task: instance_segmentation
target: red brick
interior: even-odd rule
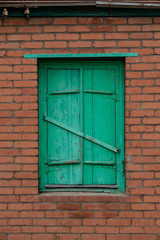
[[[73,24],[77,24],[77,18],[73,17],[74,18],[69,17],[71,18],[66,17],[68,18],[55,18],[54,20],[54,24],[57,25],[64,25],[69,24],[69,25]]]
[[[127,226],[131,224],[131,220],[127,219],[108,219],[107,221],[107,225],[112,226],[126,226],[127,224]]]
[[[21,226],[26,225],[32,225],[32,219],[9,219],[8,222],[9,225],[16,225],[20,226],[23,225]]]
[[[45,42],[45,48],[66,48],[67,47],[67,43],[64,41],[54,41],[48,42],[49,41]]]
[[[124,39],[128,39],[128,33],[105,33],[105,39],[114,39],[112,40],[117,39],[115,40]]]
[[[35,48],[33,49],[38,48],[42,48],[43,45],[42,42],[22,42],[21,44],[21,48],[28,49],[29,49],[32,48],[30,49]]]
[[[92,218],[93,217],[93,213],[91,212],[77,211],[75,212],[71,212],[70,215],[72,218]]]
[[[45,231],[45,227],[39,226],[25,226],[23,227],[22,225],[22,233],[44,233]]]
[[[79,38],[79,34],[75,33],[77,34],[73,33],[57,33],[56,35],[56,39],[59,40],[78,40]]]
[[[131,46],[134,47],[140,47],[141,43],[140,41],[135,41],[129,40],[131,41],[119,41],[118,43],[118,47],[127,47],[127,48]]]
[[[80,240],[81,236],[77,234],[57,234],[59,240],[69,240],[67,239],[72,240]]]
[[[144,111],[140,110],[136,111],[132,110],[134,111],[130,111],[130,116],[133,117],[153,117],[154,115],[154,111],[152,110],[142,110]],[[151,120],[147,121],[150,122],[150,121]]]
[[[142,27],[142,31],[152,32],[155,31],[159,31],[159,25],[157,24],[149,24],[147,25],[143,25]]]
[[[46,17],[48,18],[38,17],[34,18],[33,16],[33,18],[29,18],[28,20],[28,24],[31,25],[48,25],[52,24],[53,20],[52,18]]]
[[[3,33],[16,33],[16,27],[4,26],[0,26],[0,31],[1,35]]]
[[[131,24],[152,24],[152,18],[150,17],[131,17],[128,19],[128,23]]]
[[[118,214],[120,214],[120,218],[138,218],[138,219],[143,217],[143,212],[137,211],[122,211]]]
[[[126,235],[125,233],[125,235],[121,234],[122,235],[118,234],[113,234],[115,235],[110,234],[107,238],[109,238],[106,240],[118,240],[116,239],[121,240],[130,240],[131,235],[130,237],[130,235]]]
[[[13,227],[5,226],[0,226],[0,233],[9,233],[7,234],[12,233],[20,233],[20,227],[11,226]]]
[[[85,203],[87,204],[83,204],[82,207],[83,210],[105,210],[106,209],[106,205],[104,204],[95,204],[97,203],[93,204],[89,203],[90,204]]]
[[[63,204],[59,204],[57,207],[58,210],[80,210],[81,209],[81,205],[80,204],[76,204],[72,203],[71,204],[67,203]]]
[[[45,214],[47,218],[63,218],[61,219],[65,218],[69,218],[69,212],[64,211],[66,212],[62,211],[58,212],[54,211],[47,211]]]
[[[93,46],[96,47],[102,47],[100,48],[105,47],[116,47],[116,41],[94,41]]]
[[[104,17],[103,19],[103,23],[106,24],[127,24],[127,18],[123,17],[124,18],[118,17]]]
[[[31,36],[27,34],[18,34],[20,35],[14,34],[13,35],[11,34],[7,36],[8,41],[27,41],[31,40]]]
[[[82,221],[83,225],[87,225],[90,226],[91,225],[92,226],[96,225],[97,226],[106,225],[106,220],[104,219],[85,219]]]
[[[47,233],[69,233],[70,232],[69,229],[70,231],[69,227],[62,227],[56,226],[54,227],[47,227]]]
[[[102,18],[100,17],[85,17],[87,18],[83,17],[83,18],[79,18],[78,21],[79,24],[102,24],[102,21],[103,21],[104,21],[104,17],[103,20],[102,20]]]
[[[144,196],[144,202],[148,202],[157,203],[159,202],[159,196]]]
[[[24,26],[26,27],[22,26],[24,27],[18,27],[18,32],[21,33],[40,33],[42,28],[39,26]]]
[[[49,203],[47,203],[35,204],[37,203],[33,204],[33,210],[52,210],[50,209],[55,210],[56,208],[56,204],[52,203],[51,204]]]
[[[126,227],[120,227],[120,233],[143,233],[144,231],[143,232],[143,227],[131,227],[133,226],[129,227],[130,226]]]
[[[76,227],[71,227],[71,233],[93,233],[94,231],[94,227],[86,226],[88,227],[84,226],[74,226]]]
[[[76,25],[78,26],[68,26],[68,32],[79,32],[77,33],[84,32],[90,32],[91,31],[91,27],[89,26],[80,26]]]
[[[148,204],[144,203],[146,204],[142,203],[144,204],[132,204],[132,210],[142,210],[140,211],[145,210],[154,210],[155,209],[155,205],[153,204]]]
[[[149,32],[150,33],[140,32],[142,33],[137,32],[139,33],[131,33],[130,36],[131,39],[152,39],[153,37],[153,33]]]
[[[91,47],[91,41],[70,41],[68,44],[69,47],[72,48],[78,48]]]
[[[76,226],[81,225],[81,220],[79,219],[58,219],[57,224],[57,225],[64,226]]]
[[[15,178],[18,179],[37,179],[38,178],[38,174],[36,172],[32,173],[34,172],[19,172],[15,173]]]
[[[145,227],[145,232],[150,234],[153,233],[160,233],[160,228],[158,227]]]
[[[45,226],[49,225],[48,226],[52,225],[52,226],[56,225],[56,220],[54,219],[33,219],[33,225],[38,225],[36,226],[41,225],[45,225],[43,226],[47,225]]]
[[[51,33],[49,32],[65,32],[66,30],[66,26],[44,26],[43,28],[45,33],[47,32]]]
[[[69,199],[71,202],[92,202],[93,201],[93,197],[91,196],[70,196]]]
[[[155,240],[155,235],[141,234],[135,234],[132,236],[132,240],[140,240],[138,239],[145,240]]]
[[[96,240],[105,240],[105,234],[97,234],[93,233],[95,234],[82,234],[82,240],[93,240],[93,236]]]
[[[98,211],[100,212],[96,211],[95,213],[95,217],[98,218],[106,218],[104,219],[109,218],[117,218],[118,216],[118,212],[116,211],[105,211],[107,212],[103,211]]]
[[[154,131],[154,127],[153,126],[149,126],[145,125],[147,126],[143,125],[145,126],[131,126],[130,129],[131,132],[153,132]]]
[[[112,32],[113,31],[114,33],[115,29],[115,26],[109,25],[104,25],[100,26],[96,25],[98,26],[93,26],[92,30],[94,31],[92,32]]]
[[[82,33],[81,35],[81,39],[84,40],[101,39],[104,39],[104,34],[102,33]]]
[[[96,233],[103,233],[107,234],[112,233],[118,233],[119,232],[119,228],[117,227],[111,227],[105,226],[101,227],[103,226],[100,226],[96,227]]]
[[[21,217],[24,218],[44,218],[44,212],[40,211],[21,211]]]
[[[141,31],[141,27],[137,25],[127,26],[129,25],[123,25],[125,26],[121,25],[119,26],[117,26],[117,31],[126,32],[134,32]]]
[[[16,240],[14,239],[19,240],[31,240],[31,235],[29,234],[23,234],[19,233],[21,234],[9,234],[8,236],[8,240]]]
[[[115,210],[113,211],[118,210],[129,210],[130,208],[130,204],[118,204],[120,203],[116,204],[118,203],[113,204],[111,203],[107,205],[107,209],[110,210]]]
[[[41,240],[45,240],[43,239],[48,240],[56,240],[56,235],[50,234],[32,234],[32,240],[38,240],[36,239]]]

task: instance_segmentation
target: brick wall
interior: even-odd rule
[[[160,17],[114,18],[109,17],[99,18],[78,18],[32,18],[28,20],[24,18],[9,18],[0,20],[0,130],[0,234],[0,240],[102,240],[160,240],[160,128],[159,124],[160,120],[160,23]],[[112,52],[139,52],[139,57],[126,57],[125,72],[125,100],[126,116],[125,120],[126,158],[126,194],[117,195],[109,194],[74,194],[38,194],[38,135],[37,70],[37,61],[23,58],[24,54],[30,53],[109,53]]]

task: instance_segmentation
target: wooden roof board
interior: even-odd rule
[[[4,6],[12,7],[39,6],[87,6],[91,5],[99,7],[124,7],[147,8],[156,8],[160,7],[160,0],[118,0],[92,0],[0,0],[0,7],[6,7]]]

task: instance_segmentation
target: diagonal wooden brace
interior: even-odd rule
[[[119,149],[105,143],[88,135],[84,134],[83,132],[77,131],[70,127],[64,124],[60,123],[57,121],[47,116],[43,115],[43,120],[44,120],[57,126],[78,136],[83,137],[83,138],[92,142],[100,146],[116,153],[120,152],[119,151]]]

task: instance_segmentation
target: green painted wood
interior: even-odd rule
[[[92,90],[84,90],[85,93],[92,93],[92,94],[94,93],[99,94],[103,94],[111,95],[115,94],[111,91],[106,91]]]
[[[69,59],[74,58],[106,58],[117,57],[121,58],[126,57],[137,57],[138,55],[138,53],[96,53],[98,54],[94,53],[96,54],[24,54],[24,58],[29,59],[27,58],[31,58],[35,59],[34,58],[38,59],[45,58],[71,58]]]
[[[30,13],[29,17],[71,17],[75,16],[82,17],[88,16],[89,17],[109,17],[120,16],[125,17],[142,16],[160,16],[160,12],[159,9],[151,9],[153,8],[148,9],[122,8],[109,8],[91,7],[93,6],[85,7],[79,7],[81,6],[75,7],[66,7],[68,6],[62,7],[57,7],[49,6],[51,7],[46,7],[30,8]],[[7,16],[12,17],[25,17],[24,14],[24,8],[7,8],[9,15]],[[3,11],[0,11],[0,16],[3,17]]]
[[[52,60],[48,61],[41,60],[39,66],[40,69],[39,74],[39,93],[40,109],[39,113],[40,121],[40,136],[39,140],[40,154],[40,190],[44,191],[46,185],[100,185],[118,185],[117,191],[125,191],[124,162],[124,87],[123,83],[124,75],[123,68],[124,70],[123,62],[119,61],[77,61],[57,62]],[[94,142],[84,138],[86,135],[112,146],[120,149],[119,153],[116,153],[97,145]],[[53,125],[43,119],[43,115],[48,116],[50,122],[54,119],[60,126]],[[48,94],[52,92],[67,92],[71,93],[63,94],[55,94],[51,95],[47,98]],[[73,131],[73,133],[60,128],[66,126]],[[82,133],[84,134],[76,136],[74,132]],[[112,92],[113,94],[104,94],[104,92]],[[72,93],[78,89],[78,93]],[[104,191],[108,192],[107,187]],[[92,93],[86,90],[94,91]],[[116,99],[118,94],[119,100]],[[66,189],[61,188],[62,191]],[[100,191],[98,189],[93,191]]]
[[[55,119],[56,122],[61,122],[62,125],[66,125],[70,128],[72,127],[76,131],[80,131],[80,120],[79,116],[80,102],[80,97],[78,93],[72,94],[72,91],[77,91],[77,89],[80,89],[79,69],[48,69],[48,73],[47,77],[48,83],[48,92],[61,91],[70,91],[71,89],[71,94],[52,95],[52,98],[48,98],[48,113],[49,119]],[[80,144],[80,140],[79,136],[77,136],[67,131],[52,124],[48,123],[48,158],[59,157],[61,163],[71,161],[80,160],[80,150],[79,152]],[[67,165],[61,164],[61,166],[55,166],[49,164],[48,180],[48,184],[80,184],[80,180],[79,177],[81,173],[78,166],[73,164]],[[75,176],[75,172],[77,173]]]
[[[111,166],[115,165],[115,162],[111,162],[105,161],[107,162],[97,161],[87,161],[83,162],[86,164],[90,164],[103,165],[109,165],[107,166],[111,165]]]
[[[56,188],[60,189],[58,188],[67,188],[67,192],[68,190],[68,188],[78,188],[76,189],[80,188],[83,189],[88,188],[87,190],[88,192],[89,188],[94,189],[92,188],[97,188],[98,190],[99,186],[100,185],[60,185],[62,186],[58,185],[46,185],[46,188],[51,189]],[[115,189],[119,186],[115,185],[101,185],[101,188],[106,188],[104,189],[109,188]]]
[[[100,66],[102,67],[96,66],[84,70],[85,84],[84,89],[92,89],[93,93],[85,94],[85,98],[84,102],[86,103],[85,108],[86,114],[84,118],[84,124],[85,134],[89,134],[95,138],[112,146],[116,146],[115,135],[115,114],[113,114],[115,111],[115,100],[108,97],[101,92],[115,92],[115,86],[116,82],[115,77],[115,68],[112,66],[109,67],[104,64]],[[105,166],[88,165],[84,167],[84,184],[115,184],[116,180],[115,169],[109,169]],[[85,141],[84,146],[84,165],[86,161],[97,161],[101,162],[108,161],[116,161],[116,157],[115,152],[108,151],[108,149],[100,148],[102,147],[92,144],[92,145],[87,141]],[[91,176],[86,172],[92,172]],[[91,106],[88,108],[89,101]],[[98,90],[99,94],[96,94]],[[91,158],[90,160],[89,155]],[[90,79],[90,81],[87,80]]]
[[[78,161],[52,161],[50,160],[45,164],[49,166],[55,165],[59,165],[72,164],[78,164],[82,162],[77,160]]]
[[[53,95],[62,94],[69,94],[74,93],[72,94],[77,93],[81,92],[78,90],[68,90],[66,91],[53,91],[49,93],[49,95]]]

